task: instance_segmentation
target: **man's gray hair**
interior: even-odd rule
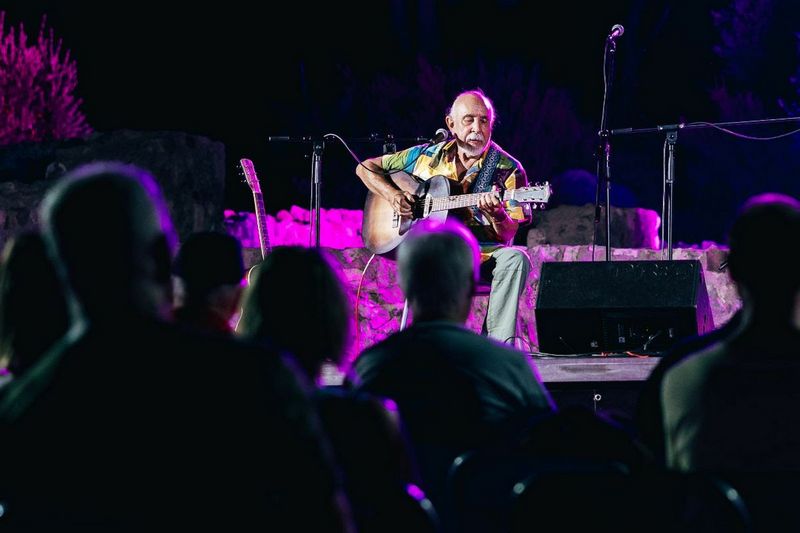
[[[477,240],[463,225],[449,218],[445,223],[425,221],[416,224],[399,248],[397,259],[401,288],[415,310],[429,318],[445,318],[463,307],[464,303],[470,298],[479,274],[480,256]]]

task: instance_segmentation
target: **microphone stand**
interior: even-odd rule
[[[675,146],[677,142],[677,137],[678,127],[669,127],[666,131],[665,143],[667,148],[665,165],[666,171],[663,176],[662,193],[662,221],[665,221],[661,227],[662,259],[664,259],[663,248],[664,239],[666,238],[667,248],[667,259],[672,261],[673,255],[673,187],[675,179]]]
[[[268,142],[312,143],[312,148],[310,209],[310,233],[309,240],[314,243],[314,247],[320,248],[321,236],[321,193],[322,171],[322,157],[325,146],[324,136],[320,137],[304,136],[268,136]],[[350,142],[366,142],[370,143],[383,142],[383,154],[396,152],[396,141],[407,142],[427,142],[427,137],[413,137],[396,139],[393,135],[389,134],[383,137],[372,133],[369,137],[353,139]]]
[[[611,212],[610,195],[611,191],[610,168],[610,134],[607,128],[608,118],[607,106],[613,80],[616,48],[616,41],[607,37],[604,58],[604,91],[600,125],[600,129],[598,133],[599,141],[597,149],[597,186],[595,210],[595,225],[600,224],[600,192],[604,184],[605,192],[605,215],[606,237],[606,261],[611,261]]]
[[[322,169],[322,157],[325,145],[323,137],[299,136],[268,136],[268,142],[312,143],[310,209],[310,230],[309,241],[314,243],[314,247],[320,248],[320,217]]]
[[[313,241],[316,248],[320,248],[320,222],[321,220],[320,211],[322,160],[322,154],[324,150],[324,141],[318,138],[313,141],[312,168],[312,190],[311,194],[313,207],[311,211],[310,220],[310,224],[312,233],[310,237]]]
[[[610,130],[609,135],[621,135],[655,133],[666,132],[662,166],[665,170],[663,178],[662,201],[661,249],[663,260],[665,244],[667,251],[667,260],[673,260],[673,204],[675,173],[675,149],[679,130],[715,128],[720,129],[728,127],[766,125],[800,122],[800,117],[783,117],[778,118],[741,121],[733,121],[716,123],[702,122],[661,125],[651,128],[625,128]]]

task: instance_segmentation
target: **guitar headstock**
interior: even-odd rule
[[[247,183],[253,193],[261,194],[261,190],[260,183],[254,168],[252,161],[249,159],[244,158],[240,160],[240,164],[243,172]]]
[[[543,183],[537,183],[531,186],[514,189],[510,191],[513,195],[513,200],[520,203],[530,203],[532,209],[544,209],[552,193],[552,189],[548,181]]]

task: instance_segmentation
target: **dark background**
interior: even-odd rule
[[[613,24],[623,24],[609,105],[609,126],[642,128],[682,122],[748,120],[792,116],[797,112],[798,40],[800,3],[788,0],[738,1],[686,1],[528,2],[509,0],[374,1],[369,3],[323,2],[248,3],[224,2],[173,4],[163,1],[87,3],[32,0],[5,4],[6,26],[22,23],[33,37],[43,15],[78,64],[78,91],[89,124],[97,131],[120,129],[186,131],[224,142],[227,154],[226,207],[241,211],[252,210],[252,198],[237,169],[238,158],[252,158],[261,180],[268,213],[294,205],[309,206],[311,145],[267,142],[274,135],[318,136],[331,132],[342,136],[360,158],[380,154],[381,142],[366,142],[371,134],[405,137],[430,136],[442,125],[446,107],[458,91],[481,86],[495,101],[499,117],[494,139],[524,163],[531,181],[551,181],[555,189],[552,205],[595,201],[595,149],[603,91],[603,41]],[[721,242],[738,205],[751,194],[771,190],[800,195],[800,152],[795,135],[770,143],[738,139],[713,129],[683,131],[678,136],[674,227],[676,243]],[[612,138],[612,204],[661,210],[663,133]],[[366,190],[353,172],[355,162],[339,142],[326,142],[323,158],[323,207],[362,208]],[[747,135],[771,136],[792,130],[796,124],[736,128]]]

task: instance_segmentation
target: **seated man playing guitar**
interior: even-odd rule
[[[527,177],[521,164],[491,140],[495,114],[493,103],[480,89],[464,91],[456,97],[444,121],[455,139],[411,147],[396,153],[370,159],[357,166],[356,173],[370,190],[365,209],[363,234],[365,243],[373,252],[383,253],[396,246],[414,220],[427,215],[429,211],[453,209],[453,216],[458,216],[475,235],[481,245],[482,277],[491,269],[491,290],[487,312],[486,328],[488,335],[500,341],[513,343],[516,335],[518,301],[530,269],[530,260],[524,252],[511,246],[519,225],[530,220],[530,210],[527,203],[503,202],[513,190],[527,186]],[[421,206],[420,198],[406,182],[432,183],[443,176],[453,195],[469,194],[477,198],[472,204],[453,202],[453,197],[445,198],[452,206],[430,208]],[[393,212],[396,239],[383,247],[378,242],[382,230],[371,226],[385,221],[370,219],[371,211],[380,211],[380,207],[371,208],[376,201]]]

